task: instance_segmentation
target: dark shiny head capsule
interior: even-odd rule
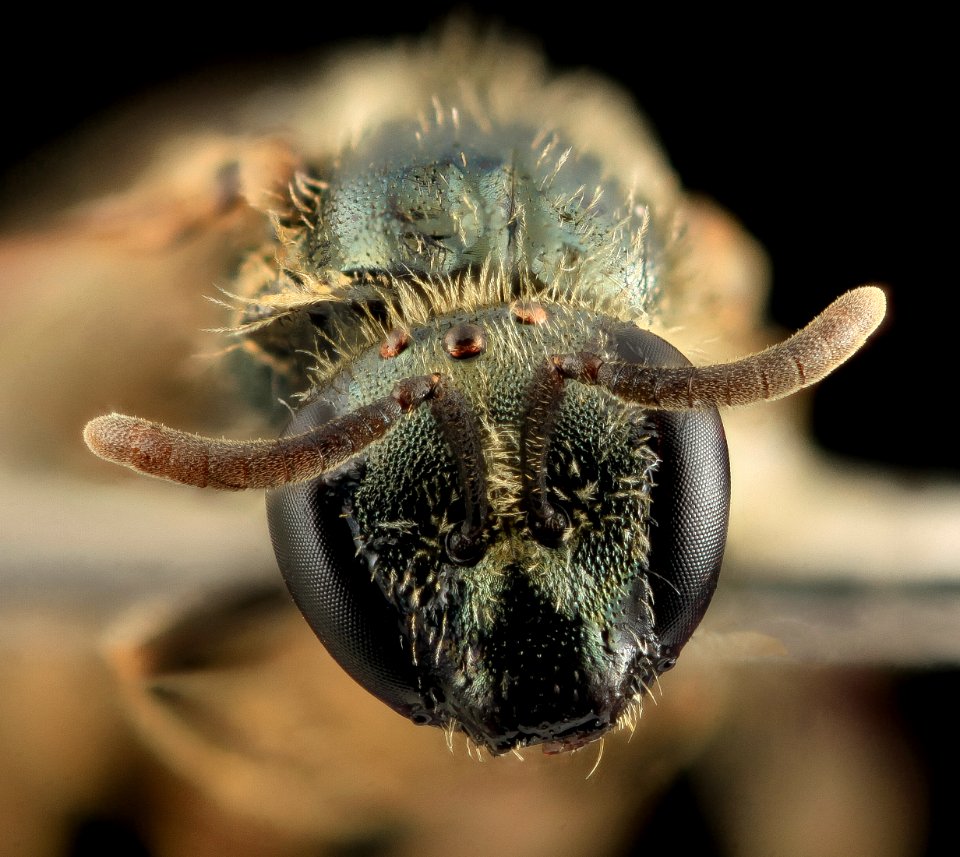
[[[331,653],[362,685],[412,721],[460,729],[496,754],[528,743],[569,750],[600,736],[629,712],[658,673],[670,668],[705,612],[717,582],[726,534],[729,488],[726,444],[716,407],[779,398],[815,382],[856,351],[884,316],[884,293],[869,286],[847,293],[788,341],[733,363],[692,368],[673,347],[652,334],[581,309],[551,305],[545,325],[518,325],[508,307],[496,304],[472,313],[488,344],[473,360],[449,360],[442,334],[463,320],[438,316],[411,333],[406,350],[384,361],[377,340],[324,382],[281,440],[234,441],[206,438],[116,413],[94,419],[83,437],[97,455],[152,475],[202,487],[276,489],[267,497],[270,527],[278,562],[294,598]]]
[[[481,375],[464,375],[458,393],[442,383],[438,396],[457,400],[456,407],[423,409],[351,463],[314,481],[286,486],[267,494],[270,528],[280,568],[298,606],[332,655],[365,688],[415,723],[455,726],[495,754],[533,743],[569,750],[601,736],[623,716],[661,672],[670,668],[702,617],[716,586],[726,536],[729,490],[726,443],[717,410],[657,411],[626,404],[603,391],[560,378],[546,407],[536,407],[538,370],[530,367],[518,390],[495,391],[485,399],[472,393]],[[664,340],[633,327],[611,338],[608,359],[636,365],[684,365],[687,361]],[[319,401],[299,411],[286,433],[304,433],[337,414],[335,404]],[[543,498],[563,523],[561,536],[545,539],[534,524],[536,504]],[[473,539],[469,555],[451,555],[451,536]]]

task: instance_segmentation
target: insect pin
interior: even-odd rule
[[[787,396],[820,380],[856,352],[885,316],[885,297],[875,286],[851,290],[787,341],[730,363],[696,366],[650,327],[661,297],[676,288],[676,261],[684,246],[675,224],[680,199],[674,179],[637,119],[601,85],[543,75],[525,54],[511,62],[488,46],[460,47],[453,70],[448,55],[344,67],[324,91],[329,102],[349,75],[371,75],[378,96],[342,145],[303,155],[276,219],[275,239],[259,255],[279,262],[246,290],[238,335],[271,360],[299,406],[280,438],[240,442],[203,437],[117,413],[91,420],[83,435],[95,454],[146,474],[200,487],[267,490],[267,512],[276,559],[294,600],[331,655],[368,691],[414,722],[459,730],[495,755],[536,743],[551,751],[576,749],[629,718],[652,683],[673,665],[706,611],[717,584],[726,538],[730,490],[727,446],[718,410]]]

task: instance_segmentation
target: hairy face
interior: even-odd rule
[[[528,324],[518,309],[500,308],[437,321],[411,333],[401,352],[384,361],[380,349],[358,359],[349,375],[331,379],[324,394],[298,412],[287,432],[297,434],[369,399],[375,399],[397,379],[440,364],[446,371],[439,401],[455,401],[456,407],[420,409],[359,459],[313,482],[272,492],[268,503],[274,544],[288,584],[312,626],[345,667],[382,699],[415,721],[462,730],[495,754],[535,742],[566,750],[596,738],[629,715],[645,689],[672,663],[704,610],[714,589],[725,537],[728,490],[725,444],[716,411],[668,417],[622,401],[600,388],[575,385],[545,405],[540,387],[545,354],[589,345],[609,357],[683,362],[678,353],[657,337],[608,321],[605,331],[584,314],[538,303],[537,324]],[[353,612],[344,634],[344,614]]]

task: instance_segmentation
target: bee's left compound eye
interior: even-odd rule
[[[693,410],[652,410],[648,416],[656,429],[652,444],[660,461],[652,493],[649,566],[649,582],[653,592],[657,634],[661,649],[659,672],[671,667],[680,651],[702,619],[716,587],[724,551],[728,525],[730,490],[729,463],[725,433],[716,407]],[[654,334],[635,328],[627,328],[617,338],[618,355],[625,363],[655,366],[686,366],[690,363],[676,348]]]

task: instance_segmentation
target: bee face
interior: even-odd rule
[[[613,726],[670,665],[702,616],[716,584],[725,539],[729,493],[725,439],[716,410],[678,416],[647,412],[596,388],[578,387],[565,396],[550,427],[540,424],[531,392],[545,354],[587,343],[604,353],[664,363],[683,359],[660,337],[553,304],[495,307],[464,318],[441,317],[412,333],[402,354],[384,359],[381,348],[370,349],[328,386],[346,394],[319,399],[299,411],[287,432],[296,435],[383,394],[399,379],[426,365],[445,367],[442,401],[457,400],[456,413],[421,410],[365,455],[312,482],[288,486],[268,494],[268,514],[279,565],[297,604],[336,659],[375,695],[418,723],[460,728],[495,753],[538,742],[566,750],[598,737]],[[546,433],[545,499],[561,527],[544,527],[537,514],[530,435]],[[478,354],[452,348],[457,331],[485,342]],[[536,309],[540,324],[523,323],[530,310]]]
[[[716,585],[726,537],[729,491],[726,443],[716,408],[784,396],[823,377],[858,348],[883,317],[883,293],[869,288],[849,293],[788,342],[732,364],[694,368],[672,345],[649,330],[660,297],[679,294],[676,184],[640,127],[611,104],[604,90],[538,80],[523,63],[512,64],[508,81],[497,53],[462,54],[467,89],[450,89],[455,76],[440,57],[423,73],[422,89],[399,91],[351,145],[300,161],[280,210],[272,212],[276,236],[242,268],[239,335],[246,348],[300,404],[282,439],[241,443],[208,440],[116,414],[91,422],[84,435],[95,453],[146,473],[202,487],[268,488],[268,516],[278,563],[296,603],[333,656],[372,693],[414,722],[461,730],[495,754],[533,743],[564,751],[591,741],[626,718],[658,674],[670,668],[705,612]],[[582,119],[606,113],[605,134]]]

